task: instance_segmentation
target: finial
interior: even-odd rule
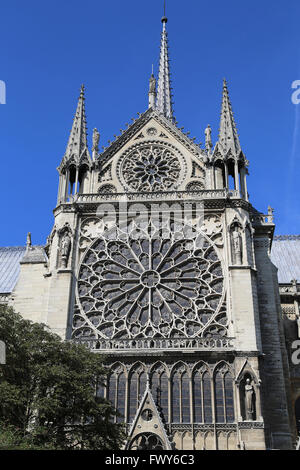
[[[163,24],[164,23],[167,23],[168,19],[166,16],[166,0],[164,0],[164,15],[161,20]]]
[[[81,86],[80,93],[80,97],[84,97],[85,87],[83,83]]]

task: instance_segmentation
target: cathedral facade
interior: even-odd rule
[[[300,392],[300,374],[297,366],[291,362],[291,343],[299,337],[299,311],[300,237],[274,237],[273,210],[269,208],[266,215],[255,209],[249,200],[247,189],[248,162],[242,151],[234,119],[226,80],[223,84],[219,139],[212,144],[210,125],[205,129],[205,146],[201,147],[178,127],[173,114],[168,55],[167,18],[163,16],[158,80],[151,74],[149,89],[149,107],[103,151],[99,151],[100,133],[94,128],[92,152],[88,150],[85,110],[85,90],[82,86],[66,151],[58,168],[59,184],[54,226],[45,246],[33,246],[29,234],[26,247],[0,248],[0,259],[6,268],[0,272],[0,301],[10,304],[26,318],[49,325],[61,337],[85,344],[96,354],[104,354],[109,360],[108,383],[97,392],[111,401],[121,413],[115,419],[126,423],[128,434],[125,449],[243,450],[292,449],[295,442],[297,430],[295,408]],[[292,249],[298,258],[299,266],[292,255],[290,265],[287,258]]]

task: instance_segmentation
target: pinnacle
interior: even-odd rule
[[[219,135],[219,139],[218,141],[222,148],[225,156],[230,149],[234,155],[238,156],[241,150],[239,139],[233,113],[231,104],[229,96],[228,88],[226,79],[224,77],[223,81],[223,85],[222,102],[220,124]]]

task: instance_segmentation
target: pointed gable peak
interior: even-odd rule
[[[145,392],[142,398],[129,432],[126,450],[149,450],[149,445],[157,444],[157,450],[172,450],[172,445],[167,434],[166,430],[150,389],[149,382],[148,380]],[[155,446],[153,446],[152,449],[155,450]]]
[[[226,79],[224,77],[223,81],[223,85],[222,102],[220,124],[218,144],[218,148],[222,153],[225,157],[230,150],[234,157],[235,156],[238,157],[241,151],[241,148],[238,135],[233,113],[231,104],[229,96],[228,88]]]

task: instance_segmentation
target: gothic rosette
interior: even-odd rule
[[[167,225],[158,229],[153,222],[142,228],[133,221],[124,230],[117,228],[105,231],[97,219],[90,218],[83,222],[81,230],[81,247],[93,240],[83,254],[79,268],[76,295],[77,308],[74,316],[73,337],[79,340],[84,337],[111,339],[162,337],[160,338],[185,338],[227,336],[227,323],[223,267],[216,246],[207,235],[190,226],[175,226],[172,231]]]

